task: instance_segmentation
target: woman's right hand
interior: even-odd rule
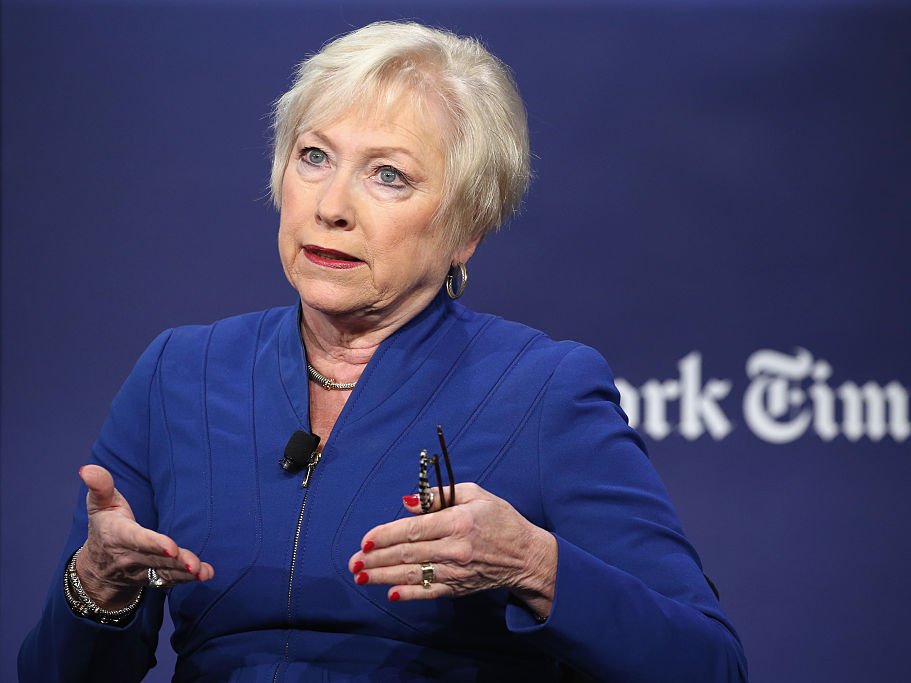
[[[79,475],[88,488],[87,500],[88,524],[87,539],[76,561],[76,571],[86,592],[102,609],[115,610],[124,607],[132,602],[141,587],[148,584],[148,568],[153,567],[169,585],[199,580],[206,581],[214,577],[214,567],[202,561],[191,551],[180,547],[169,537],[141,526],[136,521],[128,502],[116,489],[111,475],[105,468],[95,465],[86,465],[80,469]]]

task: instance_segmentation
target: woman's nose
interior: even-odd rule
[[[343,174],[337,173],[326,180],[316,208],[316,218],[318,222],[330,227],[346,229],[354,226],[354,215],[351,199],[348,179]]]

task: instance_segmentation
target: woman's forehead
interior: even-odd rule
[[[440,96],[433,92],[388,87],[383,89],[372,89],[349,101],[331,100],[327,97],[319,98],[304,113],[297,129],[299,135],[305,132],[335,127],[339,122],[350,121],[367,128],[379,129],[388,126],[394,127],[404,125],[416,134],[432,136],[435,143],[444,148],[451,138],[453,122]]]

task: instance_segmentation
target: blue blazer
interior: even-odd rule
[[[110,470],[141,525],[160,530],[216,567],[214,580],[174,587],[167,600],[176,631],[171,642],[179,655],[174,681],[558,681],[562,662],[598,681],[700,683],[747,680],[742,646],[705,580],[699,562],[636,433],[627,426],[607,364],[596,351],[574,342],[555,342],[537,330],[465,309],[441,293],[427,309],[385,341],[373,355],[338,419],[308,488],[278,465],[292,432],[309,428],[307,377],[295,306],[166,331],[148,347],[116,397],[91,459]],[[552,613],[543,624],[503,589],[456,599],[390,603],[384,586],[356,586],[346,564],[366,532],[375,525],[406,515],[400,496],[417,491],[419,450],[434,449],[436,424],[445,428],[457,481],[473,481],[506,500],[532,522],[554,533],[558,546],[558,568]],[[19,663],[22,681],[137,681],[153,665],[164,595],[147,589],[139,614],[124,628],[105,626],[72,615],[58,579],[52,587],[42,618],[21,648]],[[86,536],[85,504],[78,507],[58,572]]]

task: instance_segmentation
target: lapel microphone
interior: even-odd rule
[[[299,430],[292,434],[284,450],[284,456],[280,463],[283,470],[289,473],[297,473],[306,467],[312,462],[320,441],[320,437],[305,431]]]

